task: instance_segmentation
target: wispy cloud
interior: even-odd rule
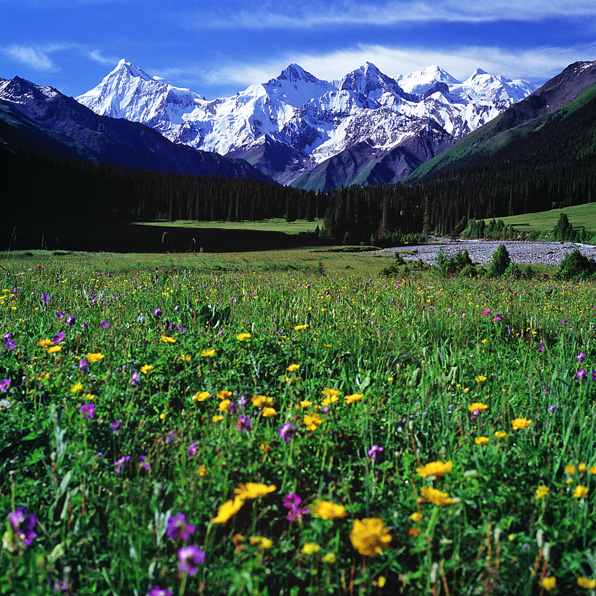
[[[35,70],[45,72],[53,72],[59,69],[52,61],[48,53],[42,49],[23,45],[12,45],[4,49],[5,53],[14,60],[23,64]]]
[[[519,3],[507,0],[388,0],[381,2],[359,2],[352,0],[333,0],[323,3],[311,0],[304,0],[300,3],[286,1],[276,2],[257,2],[253,1],[244,2],[245,9],[228,10],[225,0],[212,10],[188,11],[184,13],[183,26],[190,29],[208,27],[216,29],[298,29],[325,28],[339,26],[375,26],[384,27],[435,22],[456,22],[483,23],[501,21],[538,22],[548,19],[596,18],[596,3],[592,0],[569,0],[564,3],[557,0],[525,0]]]
[[[262,83],[278,75],[290,62],[296,62],[319,79],[336,80],[368,61],[373,63],[384,72],[391,76],[408,73],[432,64],[440,66],[460,80],[466,79],[477,68],[514,79],[521,78],[539,84],[552,77],[573,62],[592,59],[596,54],[596,42],[572,47],[543,47],[521,50],[481,46],[457,46],[432,50],[426,47],[394,47],[361,44],[355,47],[324,54],[287,54],[261,63],[228,62],[217,67],[177,69],[160,74],[174,83],[181,80],[201,93],[201,85],[235,86],[240,90],[254,83]]]

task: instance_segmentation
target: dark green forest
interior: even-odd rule
[[[2,218],[5,228],[25,222],[67,221],[82,225],[88,222],[116,223],[153,219],[216,221],[238,221],[282,217],[288,220],[324,218],[323,235],[334,238],[337,243],[382,245],[402,241],[416,241],[424,233],[451,234],[471,219],[494,218],[580,204],[596,200],[596,101],[596,97],[575,110],[559,112],[536,130],[495,152],[490,158],[467,159],[465,165],[412,185],[354,186],[324,193],[300,190],[266,182],[225,178],[212,178],[144,171],[91,163],[48,154],[39,154],[0,147],[0,163]]]

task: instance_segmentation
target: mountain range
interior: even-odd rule
[[[402,76],[387,76],[373,64],[367,63],[336,81],[322,81],[295,64],[291,64],[278,76],[265,83],[253,85],[232,97],[209,100],[189,89],[177,87],[159,77],[152,77],[128,61],[121,60],[99,85],[75,99],[98,114],[145,124],[175,143],[228,157],[245,159],[261,173],[282,184],[312,190],[327,190],[355,184],[367,185],[397,182],[466,135],[491,120],[536,89],[531,83],[490,74],[478,69],[462,83],[436,65]]]
[[[53,153],[97,163],[109,163],[136,169],[198,175],[269,180],[244,160],[227,158],[216,153],[202,151],[172,142],[148,126],[122,119],[99,116],[72,98],[68,97],[51,87],[37,85],[19,77],[10,80],[0,79],[0,145],[46,153]]]

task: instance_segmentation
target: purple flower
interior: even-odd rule
[[[252,429],[252,422],[250,417],[248,416],[240,415],[236,424],[236,429],[240,431],[246,431],[250,432]]]
[[[132,374],[132,378],[131,383],[132,386],[138,386],[140,383],[140,376],[138,372],[136,371],[135,370]]]
[[[16,344],[15,343],[12,339],[12,334],[9,332],[4,335],[4,344],[6,348],[10,350],[14,350],[16,348]]]
[[[384,448],[374,444],[368,452],[368,455],[371,459],[374,463],[375,462],[381,459]]]
[[[65,314],[61,311],[60,311],[56,313],[56,317],[59,319],[63,319],[65,318]]]
[[[193,576],[198,570],[198,566],[204,562],[205,558],[205,551],[194,545],[190,545],[182,548],[178,552],[178,560],[179,558],[178,570],[182,573],[186,573]]]
[[[101,328],[106,329],[108,329],[110,325],[110,323],[109,322],[104,320],[100,324]]]
[[[568,320],[569,319],[566,318],[562,319],[561,323],[562,325],[566,325],[568,321]]]
[[[493,319],[492,318],[493,323],[497,323],[501,321],[503,318],[503,317],[500,313],[496,313],[496,314]]]
[[[82,404],[78,411],[83,415],[85,419],[93,419],[94,417],[94,404],[90,403]]]
[[[140,454],[139,459],[139,469],[143,469],[147,471],[151,469],[150,463],[146,456]]]
[[[595,381],[596,381],[596,369],[593,369],[592,372],[592,380]]]
[[[179,513],[174,516],[170,516],[167,520],[166,536],[171,539],[185,541],[187,541],[196,530],[195,526],[187,522],[186,517],[184,513]]]
[[[52,340],[53,343],[58,344],[62,342],[65,339],[66,335],[65,333],[61,331],[57,334],[53,335]]]
[[[162,588],[158,585],[155,585],[150,591],[148,595],[149,596],[172,596],[172,592],[168,589],[166,588]]]
[[[66,322],[69,326],[73,326],[74,325],[76,321],[75,317],[71,316],[68,316],[66,320]]]
[[[281,439],[288,443],[293,439],[294,433],[295,425],[290,423],[284,423],[278,431],[278,435],[279,435]]]
[[[122,422],[118,419],[114,419],[116,420],[112,423],[110,423],[110,426],[112,430],[114,433],[118,433],[122,428],[123,427]]]
[[[586,356],[583,352],[581,352],[577,355],[577,359],[579,363],[581,363],[585,360]]]
[[[47,304],[49,303],[51,299],[49,295],[46,293],[42,293],[41,297],[41,301],[45,304]]]
[[[547,410],[549,414],[554,414],[558,408],[558,406],[557,404],[553,404],[549,406]]]
[[[89,325],[87,324],[89,323],[84,323],[80,325],[81,329],[83,330],[87,329]]]
[[[290,493],[284,497],[284,501],[283,506],[290,510],[285,518],[289,521],[296,521],[300,519],[304,515],[309,512],[309,508],[305,507],[300,507],[302,500],[296,493]]]
[[[83,373],[84,374],[88,374],[88,367],[86,362],[82,357],[79,361],[79,368]]]
[[[123,456],[114,463],[116,470],[117,473],[121,473],[124,469],[125,470],[129,469],[131,457],[129,456]]]
[[[0,382],[0,391],[2,392],[7,392],[11,384],[11,379],[7,378],[6,378],[1,381]]]
[[[161,317],[162,313],[161,307],[160,309],[159,307],[154,310],[153,314],[156,319],[158,319]]]
[[[165,439],[165,443],[167,444],[171,443],[176,436],[175,432],[173,431],[169,431],[167,438]]]
[[[539,348],[539,352],[543,352],[545,348],[545,347],[544,343],[540,343]]]
[[[579,370],[576,373],[579,380],[579,381],[583,381],[587,379],[587,371],[583,368]]]
[[[188,448],[189,459],[195,456],[197,451],[197,442],[193,442]]]
[[[30,545],[33,540],[37,535],[33,530],[33,529],[37,523],[37,517],[33,514],[28,515],[25,506],[19,506],[15,511],[9,514],[9,521],[12,527],[13,532],[22,543],[26,546]]]

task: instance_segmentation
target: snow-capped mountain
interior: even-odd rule
[[[328,82],[318,79],[296,64],[291,64],[278,76],[265,83],[253,85],[232,97],[208,100],[191,90],[176,87],[161,78],[150,76],[129,62],[122,60],[97,87],[76,99],[100,115],[124,118],[149,125],[174,142],[225,155],[245,158],[258,169],[282,183],[300,185],[307,172],[357,146],[360,166],[343,180],[317,183],[317,188],[325,189],[358,180],[362,183],[373,183],[361,174],[402,144],[409,147],[408,166],[400,165],[401,177],[463,136],[490,120],[536,89],[531,83],[488,74],[479,69],[462,83],[435,65],[404,76],[390,77],[368,62],[337,81]],[[395,182],[395,168],[388,178]]]

